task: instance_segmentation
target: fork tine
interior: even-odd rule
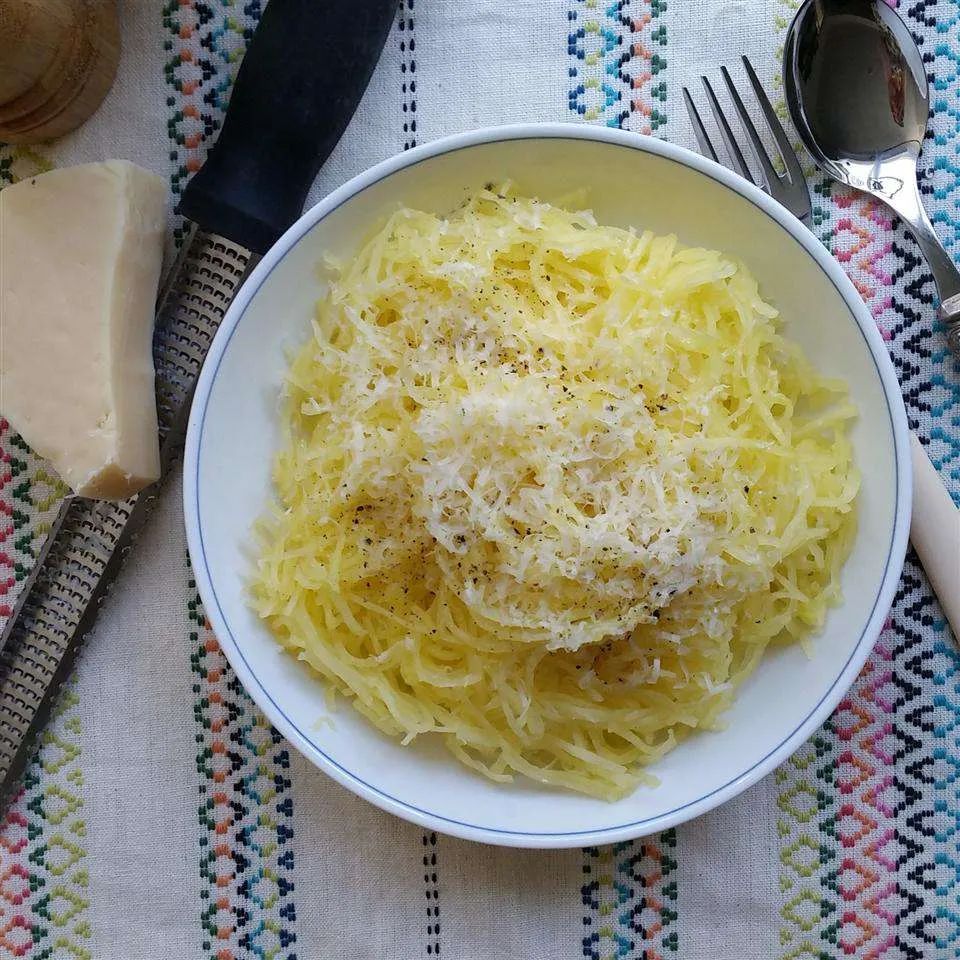
[[[751,183],[755,182],[743,155],[711,85],[707,77],[702,75],[701,81],[706,91],[711,108],[720,130],[721,135],[728,154],[741,176]]]
[[[796,153],[786,134],[784,129],[771,103],[764,90],[748,57],[743,55],[742,61],[753,90],[761,109],[768,127],[775,141],[789,179],[792,184],[805,184],[805,177]]]
[[[767,186],[780,177],[772,164],[760,137],[749,115],[726,67],[722,65],[721,73],[726,85],[741,123],[749,138],[756,158],[760,165],[763,177]]]
[[[700,115],[687,87],[683,86],[683,94],[687,111],[691,121],[696,139],[702,154],[719,163],[718,156],[710,140]]]

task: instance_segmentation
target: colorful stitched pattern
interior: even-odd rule
[[[903,904],[898,923],[898,950],[906,958],[960,957],[960,722],[960,655],[917,565],[910,560],[894,610],[898,737],[897,790],[898,836],[901,842],[897,875]],[[893,306],[895,317],[893,350],[911,419],[928,442],[931,456],[960,504],[960,362],[947,355],[942,334],[929,336],[933,286],[925,270],[915,266],[916,248],[899,234],[895,247],[899,260]],[[901,8],[918,38],[931,81],[932,119],[924,148],[926,204],[955,259],[960,252],[960,196],[957,172],[958,131],[956,106],[960,92],[957,64],[958,8],[954,2],[921,0]]]
[[[844,950],[870,959],[893,955],[896,938],[897,908],[896,864],[898,853],[893,816],[896,804],[893,767],[896,748],[892,718],[896,696],[892,681],[893,636],[886,631],[850,692],[843,698],[831,722],[838,752],[834,774],[836,790],[833,819],[826,824],[838,847],[826,877],[827,886],[839,896],[838,911],[826,931],[828,942],[836,943]]]
[[[19,584],[28,574],[49,530],[52,518],[66,489],[61,480],[38,458],[34,456],[25,442],[12,429],[5,419],[0,418],[0,621],[10,614]]]
[[[831,854],[821,843],[819,827],[827,812],[833,808],[834,797],[825,782],[834,762],[834,747],[828,731],[823,731],[807,743],[775,772],[777,814],[776,827],[780,843],[780,887],[782,896],[780,905],[782,960],[818,960],[822,956],[819,932],[825,909],[818,880]]]
[[[190,633],[198,746],[200,854],[202,948],[206,956],[220,960],[239,958],[296,958],[292,835],[293,805],[289,775],[290,758],[284,742],[242,688],[206,624],[192,580],[190,584],[189,616],[194,628]],[[241,6],[225,1],[214,5],[198,2],[170,2],[164,9],[164,24],[170,35],[165,76],[172,93],[167,101],[172,110],[168,124],[171,152],[171,186],[176,197],[189,177],[200,166],[211,138],[218,130],[236,69],[263,6],[255,0]]]
[[[84,782],[80,763],[82,737],[76,692],[70,687],[61,698],[55,718],[43,735],[21,789],[0,820],[0,956],[91,958],[88,881],[84,815]],[[20,584],[31,568],[65,490],[61,481],[46,468],[4,419],[0,418],[0,625],[10,613]],[[0,165],[5,177],[28,176],[48,166],[39,155],[17,154],[4,150]]]
[[[196,678],[194,712],[197,725],[197,770],[200,776],[198,817],[202,832],[199,840],[204,954],[214,960],[232,960],[243,957],[295,959],[294,855],[291,843],[293,814],[289,754],[281,737],[257,709],[236,678],[206,622],[192,579],[188,586],[195,596],[189,603],[189,615],[195,629],[190,632],[192,670]]]
[[[641,960],[660,960],[678,950],[678,938],[675,926],[677,918],[677,882],[671,878],[677,866],[675,858],[677,840],[675,831],[669,830],[657,836],[603,847],[589,847],[584,850],[582,900],[584,906],[582,952],[588,960],[618,960],[622,958]]]
[[[89,896],[83,790],[84,782],[80,762],[82,732],[77,710],[78,698],[72,688],[62,695],[54,720],[42,736],[40,748],[25,777],[21,791],[3,815],[0,836],[0,955],[37,958],[72,957],[81,960],[93,960],[90,948],[91,929],[88,917]]]
[[[568,98],[569,110],[584,119],[647,134],[657,133],[666,121],[665,107],[667,92],[665,76],[666,25],[660,19],[666,7],[666,0],[579,0],[568,9],[569,33],[568,37],[569,73],[572,82]]]
[[[824,775],[832,787],[829,806],[822,811],[823,849],[823,905],[830,908],[823,920],[822,940],[844,952],[870,959],[894,955],[898,907],[896,875],[897,847],[894,825],[894,744],[893,636],[885,631],[857,680],[841,702],[824,732],[832,734]],[[891,292],[895,267],[893,263],[892,216],[879,202],[824,183],[818,183],[818,220],[822,240],[849,274],[888,342],[893,339],[896,323]]]
[[[659,131],[665,123],[666,82],[664,78],[666,25],[658,21],[666,6],[664,0],[620,0],[616,2],[578,0],[569,7],[568,61],[571,86],[568,97],[569,110],[584,120],[649,134]],[[676,833],[672,829],[651,838],[584,850],[581,896],[584,909],[582,947],[583,956],[595,960],[626,958],[657,960],[677,950],[677,883],[671,876],[676,868]]]

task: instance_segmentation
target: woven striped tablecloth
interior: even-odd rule
[[[960,957],[960,658],[919,567],[909,558],[888,627],[855,685],[829,722],[789,762],[734,802],[676,830],[611,847],[549,852],[492,849],[425,832],[362,803],[307,764],[267,723],[237,682],[204,621],[186,557],[178,482],[173,482],[102,615],[75,678],[0,829],[0,958],[401,958],[691,958],[695,960]],[[794,0],[403,0],[393,33],[361,108],[313,190],[313,200],[380,158],[448,133],[502,121],[553,120],[618,126],[693,146],[679,94],[683,83],[747,52],[778,99],[779,56]],[[261,0],[122,0],[123,54],[118,80],[103,108],[79,132],[46,148],[0,148],[0,185],[61,164],[114,156],[129,158],[168,176],[174,199],[202,160],[262,5]],[[900,376],[910,418],[954,494],[960,500],[960,369],[930,329],[935,290],[916,248],[885,208],[813,178],[816,232],[851,275],[885,337]],[[921,47],[931,81],[932,117],[923,159],[925,201],[942,236],[960,259],[960,4],[955,0],[904,0],[900,6]],[[62,488],[4,421],[0,420],[0,616],[5,615],[44,537]]]

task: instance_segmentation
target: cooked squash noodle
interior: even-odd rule
[[[653,778],[643,770],[692,730],[716,728],[737,687],[772,642],[804,642],[839,596],[839,572],[851,546],[858,479],[847,429],[855,412],[842,383],[823,379],[777,330],[777,316],[744,266],[716,251],[682,247],[675,238],[600,226],[589,212],[571,212],[531,199],[485,189],[449,217],[399,209],[351,261],[338,266],[315,316],[312,336],[292,362],[283,402],[284,444],[275,464],[276,506],[263,520],[251,597],[280,643],[314,669],[380,730],[409,742],[427,733],[441,736],[457,759],[497,781],[519,775],[614,800]]]

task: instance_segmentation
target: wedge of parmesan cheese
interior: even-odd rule
[[[0,190],[0,411],[38,454],[48,459],[67,484],[79,495],[110,499],[125,499],[159,477],[160,466],[151,341],[156,297],[162,261],[166,188],[164,179],[129,162],[114,160],[55,170]]]

